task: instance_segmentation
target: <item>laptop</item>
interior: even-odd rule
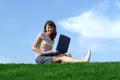
[[[69,46],[71,38],[68,37],[68,36],[61,34],[60,35],[56,49],[57,52],[52,51],[50,52],[45,52],[41,55],[47,56],[51,56],[61,54],[67,53]]]

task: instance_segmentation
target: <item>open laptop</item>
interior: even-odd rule
[[[45,55],[45,56],[53,56],[53,55],[64,54],[64,53],[67,53],[69,45],[71,39],[68,36],[65,35],[62,35],[61,33],[58,41],[58,44],[57,44],[56,51],[54,51],[53,52],[51,51],[51,52],[45,52],[42,55]],[[57,51],[57,52],[56,52]]]

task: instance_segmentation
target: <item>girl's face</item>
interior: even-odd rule
[[[54,30],[54,26],[49,26],[47,23],[46,29],[46,33],[51,34],[52,34],[52,33]]]

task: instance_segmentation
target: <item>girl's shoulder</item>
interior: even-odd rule
[[[42,33],[41,31],[38,35],[38,37],[42,38],[44,35],[43,31]]]
[[[41,32],[40,31],[39,36],[43,36],[44,34],[45,33]]]
[[[45,34],[42,32],[41,31],[38,35],[39,37],[43,39],[44,37],[45,39]]]

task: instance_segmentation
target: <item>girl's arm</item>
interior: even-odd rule
[[[42,40],[41,36],[42,38],[42,34],[40,33],[37,37],[33,44],[32,49],[34,51],[38,53],[42,53],[44,52],[37,47],[41,42]]]

